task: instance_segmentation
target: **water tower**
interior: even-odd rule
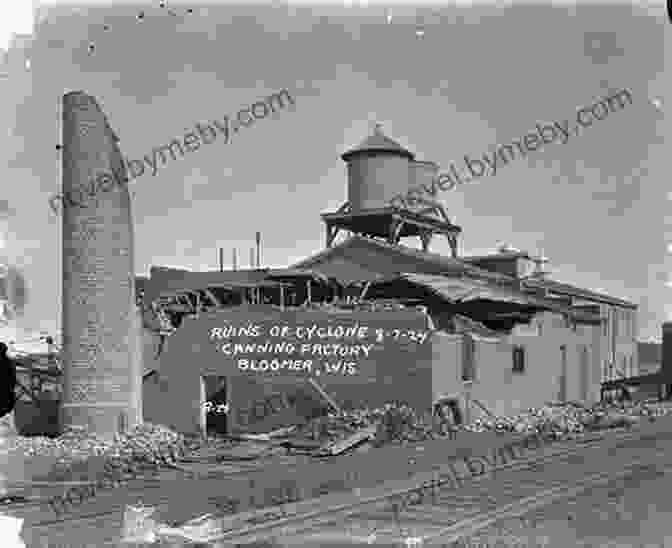
[[[406,196],[409,190],[420,187],[423,183],[428,188],[432,188],[432,181],[438,176],[438,165],[432,162],[416,161],[414,154],[383,134],[381,126],[377,123],[373,133],[357,147],[346,152],[342,156],[348,167],[348,200],[337,212],[321,214],[326,227],[326,246],[331,247],[340,230],[344,230],[367,237],[383,238],[392,244],[398,244],[403,237],[420,237],[424,251],[428,251],[431,239],[436,233],[448,238],[453,257],[457,257],[457,238],[461,231],[460,227],[451,223],[440,204],[430,199],[414,200],[414,204],[401,207],[393,205],[395,197]]]

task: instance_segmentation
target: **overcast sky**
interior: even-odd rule
[[[550,259],[555,278],[639,302],[641,336],[659,335],[661,322],[671,315],[667,244],[666,219],[672,224],[668,159],[663,146],[671,130],[663,117],[671,82],[664,57],[672,28],[661,9],[603,4],[575,8],[528,4],[507,8],[483,7],[370,7],[251,5],[152,4],[78,7],[52,6],[43,10],[26,55],[31,68],[9,56],[0,115],[7,131],[0,133],[2,194],[0,202],[11,213],[8,254],[25,272],[31,293],[24,324],[51,330],[60,325],[60,220],[48,207],[47,198],[60,189],[59,103],[63,91],[82,90],[97,98],[119,138],[124,155],[137,159],[201,122],[222,118],[283,87],[295,98],[295,106],[238,133],[227,146],[221,139],[164,166],[155,177],[147,172],[132,182],[137,274],[146,274],[152,264],[199,269],[217,269],[217,247],[223,246],[228,268],[234,246],[239,249],[239,265],[246,266],[256,230],[263,232],[263,265],[285,266],[323,249],[325,237],[319,213],[337,209],[346,198],[346,166],[339,155],[368,136],[375,122],[381,122],[384,132],[423,159],[438,162],[444,171],[466,154],[476,158],[535,129],[535,123],[574,119],[576,109],[624,87],[632,93],[633,103],[565,143],[548,145],[472,184],[441,194],[450,217],[463,228],[462,251],[491,251],[500,240],[533,252],[541,248]],[[447,244],[437,239],[433,249],[448,254]]]

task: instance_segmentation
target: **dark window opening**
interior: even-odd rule
[[[462,378],[463,381],[473,381],[475,378],[475,344],[473,338],[465,334],[464,338],[463,351]]]
[[[518,373],[523,373],[525,369],[525,356],[524,347],[520,346],[515,346],[513,349],[513,355],[512,353],[513,361],[513,366],[512,371]]]

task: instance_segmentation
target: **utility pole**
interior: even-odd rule
[[[260,268],[260,254],[261,236],[261,232],[257,231],[256,234],[256,256],[257,268]]]

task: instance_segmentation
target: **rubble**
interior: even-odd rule
[[[101,479],[95,471],[101,468],[103,477],[111,477],[117,481],[126,477],[134,477],[147,470],[157,470],[161,467],[177,467],[178,463],[213,459],[220,460],[228,455],[228,460],[256,458],[298,449],[314,455],[335,455],[393,444],[405,444],[455,436],[459,431],[486,432],[544,433],[559,437],[571,437],[586,431],[635,426],[641,420],[652,420],[672,413],[672,402],[658,402],[646,401],[586,406],[575,402],[560,403],[554,402],[508,417],[486,415],[465,425],[456,426],[444,417],[419,414],[405,404],[389,403],[381,408],[344,411],[313,419],[301,425],[245,440],[234,441],[223,436],[198,437],[181,435],[161,425],[143,424],[124,434],[118,434],[110,442],[80,428],[72,428],[57,438],[20,436],[9,439],[7,449],[19,451],[30,457],[47,456],[55,459],[56,464],[46,479],[53,481],[71,481],[78,475],[94,474],[97,479]],[[101,466],[92,465],[96,459]]]
[[[388,403],[383,408],[350,410],[339,413],[331,413],[324,417],[320,417],[308,422],[297,430],[297,435],[322,443],[322,453],[338,454],[371,440],[375,447],[391,443],[406,443],[438,438],[448,435],[448,429],[433,420],[429,414],[421,416],[408,406],[402,404]]]
[[[184,437],[163,426],[146,423],[139,426],[124,434],[118,434],[110,441],[90,433],[82,428],[70,428],[60,436],[55,438],[41,437],[17,437],[12,439],[8,447],[9,451],[21,451],[24,455],[32,457],[40,456],[53,457],[56,464],[45,479],[52,481],[72,481],[74,473],[88,470],[87,461],[97,458],[103,462],[104,475],[116,476],[135,475],[146,469],[157,469],[161,466],[174,466],[188,448]]]
[[[372,439],[377,433],[377,425],[371,425],[362,429],[361,429],[342,440],[330,443],[324,450],[325,453],[331,455],[338,455],[345,452],[349,449],[360,445]]]
[[[557,437],[570,436],[587,431],[621,427],[632,427],[644,417],[652,419],[672,413],[672,404],[665,402],[642,402],[614,404],[601,403],[589,406],[576,402],[559,403],[551,402],[540,408],[531,408],[524,412],[511,417],[479,418],[464,428],[474,432],[493,431],[528,433],[535,432],[554,433]]]
[[[449,437],[454,438],[458,431],[482,432],[541,433],[553,435],[558,438],[569,437],[588,431],[622,427],[632,427],[645,417],[649,420],[672,413],[672,402],[653,402],[649,401],[623,404],[598,404],[586,406],[578,402],[550,402],[540,408],[532,408],[513,416],[496,416],[491,414],[465,425],[457,425],[441,416],[420,415],[408,406],[389,403],[382,408],[357,410],[333,414],[313,420],[299,430],[299,435],[322,442],[322,452],[332,447],[352,448],[369,439],[372,427],[374,428],[373,445],[378,446],[394,443],[410,443]]]

